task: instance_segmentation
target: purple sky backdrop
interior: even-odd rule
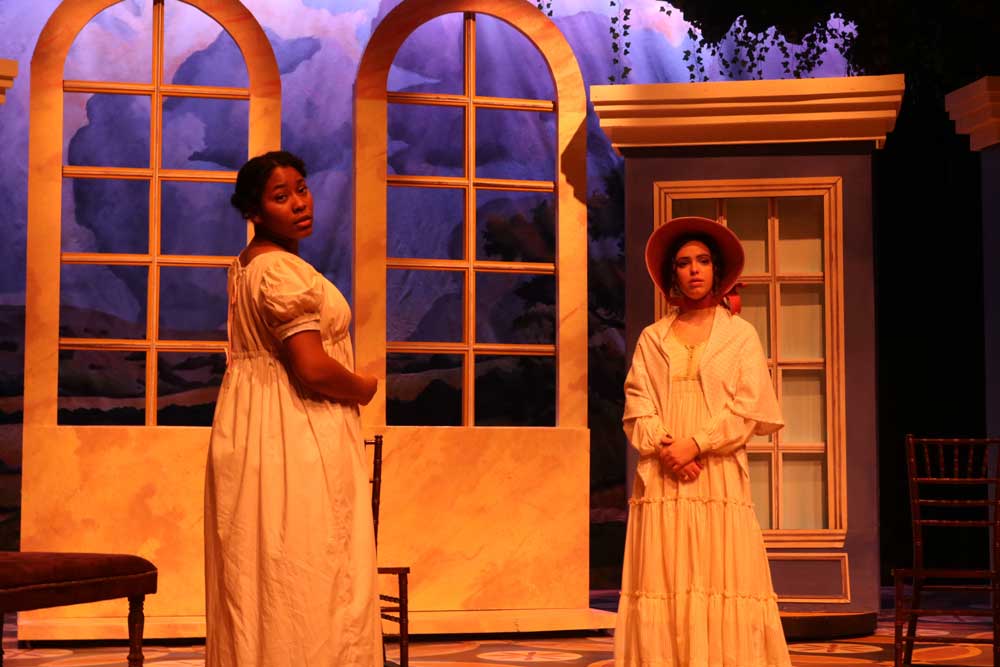
[[[348,294],[351,290],[351,185],[352,87],[357,65],[374,27],[399,0],[246,0],[246,4],[266,30],[281,67],[283,90],[283,145],[305,156],[317,201],[318,229],[302,252]],[[6,242],[0,246],[0,305],[23,305],[26,221],[28,101],[31,51],[46,20],[58,5],[58,0],[0,2],[0,25],[17,25],[20,29],[0,34],[0,57],[19,60],[20,72],[0,111],[0,142],[8,158],[0,162],[0,227]],[[127,0],[99,14],[77,38],[66,65],[66,78],[149,81],[151,5],[147,0]],[[242,85],[247,75],[228,37],[202,13],[176,0],[167,0],[166,79],[187,83]],[[218,110],[194,102],[176,103],[166,111],[165,129],[170,138],[168,156],[176,165],[217,169],[236,167],[246,146],[242,127],[230,123],[243,111],[237,103]],[[683,16],[675,10],[670,17],[659,10],[663,3],[646,0],[626,4],[633,9],[629,83],[688,81],[682,53],[691,46]],[[555,21],[573,48],[587,84],[604,84],[614,72],[608,28],[612,10],[605,0],[562,0],[554,3]],[[501,23],[482,21],[490,39],[482,41],[480,87],[544,95],[551,85],[539,76],[538,56],[517,47],[524,39]],[[446,19],[421,31],[401,52],[391,77],[392,86],[402,88],[426,83],[445,85],[458,66],[458,21]],[[129,112],[137,128],[145,122],[140,100],[123,108],[123,100],[91,100],[89,119],[85,96],[67,96],[65,144],[74,141],[83,162],[98,155],[113,133],[121,137],[123,111]],[[85,244],[110,235],[108,225],[123,218],[94,211],[87,213],[64,211],[64,236]],[[591,113],[589,124],[589,190],[602,190],[604,175],[619,164]],[[193,211],[219,243],[232,244],[232,226],[241,224],[225,207],[205,205],[203,198],[178,193],[179,202],[200,202]],[[521,133],[532,138],[522,155],[496,155],[492,168],[498,173],[512,173],[528,167],[537,142],[544,140],[542,123],[526,123]],[[128,295],[138,289],[109,274],[102,299],[118,302],[117,314],[133,317],[138,306]],[[419,145],[394,144],[396,158],[427,158],[431,136]],[[817,77],[843,75],[844,60],[832,49]],[[442,35],[451,40],[456,48],[425,48]],[[779,65],[770,58],[764,76],[783,77]],[[592,246],[591,253],[615,252],[605,243]],[[717,64],[709,63],[709,76],[718,78]],[[88,299],[87,290],[65,298]]]

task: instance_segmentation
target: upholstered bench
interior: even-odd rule
[[[50,607],[77,604],[126,597],[129,601],[128,630],[130,648],[128,656],[128,667],[139,667],[143,664],[142,641],[144,619],[143,606],[145,595],[155,593],[157,585],[157,569],[151,562],[137,556],[104,554],[31,552],[0,552],[0,620],[4,613]],[[0,646],[0,667],[2,667],[3,652]]]

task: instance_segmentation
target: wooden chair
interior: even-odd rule
[[[993,620],[993,639],[920,637],[921,642],[962,643],[991,642],[993,646],[993,666],[1000,667],[1000,578],[1000,513],[998,509],[1000,438],[978,439],[917,438],[907,434],[906,447],[914,549],[913,568],[894,569],[895,597],[895,667],[911,664],[918,616],[935,615],[991,616]],[[988,569],[928,567],[925,560],[926,528],[987,532],[990,552]],[[932,591],[979,592],[990,597],[990,609],[932,605],[925,594]],[[904,596],[906,582],[913,584],[910,596]],[[948,536],[957,537],[957,531],[942,531]],[[948,548],[934,550],[947,554]]]
[[[400,667],[408,667],[409,630],[408,625],[408,583],[409,567],[377,567],[379,575],[394,575],[397,580],[398,597],[385,594],[379,594],[381,618],[399,624]],[[382,435],[376,435],[373,439],[365,440],[365,445],[373,447],[373,461],[371,483],[372,512],[377,546],[378,537],[382,460]]]
[[[155,593],[157,588],[157,569],[151,562],[137,556],[112,554],[29,552],[0,552],[0,626],[4,613],[122,598],[129,600],[128,626],[129,644],[128,667],[142,667],[144,659],[142,649],[144,618],[143,608],[145,595]],[[0,667],[3,662],[3,651],[0,645]]]

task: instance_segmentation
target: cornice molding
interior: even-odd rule
[[[18,72],[18,64],[16,60],[0,59],[0,105],[6,101],[6,93],[7,89],[13,86],[14,79]]]
[[[879,147],[894,126],[904,92],[904,75],[880,76],[656,84],[597,85],[590,87],[590,96],[602,128],[618,151],[646,147],[848,141],[874,141]]]
[[[1000,76],[986,76],[945,96],[945,106],[950,118],[955,122],[956,133],[970,135],[970,148],[976,152],[1000,143]]]

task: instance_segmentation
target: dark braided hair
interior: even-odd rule
[[[264,188],[273,170],[278,167],[291,167],[297,170],[303,177],[307,176],[305,165],[302,159],[288,151],[272,151],[249,159],[240,169],[237,176],[234,192],[231,197],[230,202],[241,214],[244,219],[248,219],[259,211],[263,194]]]

